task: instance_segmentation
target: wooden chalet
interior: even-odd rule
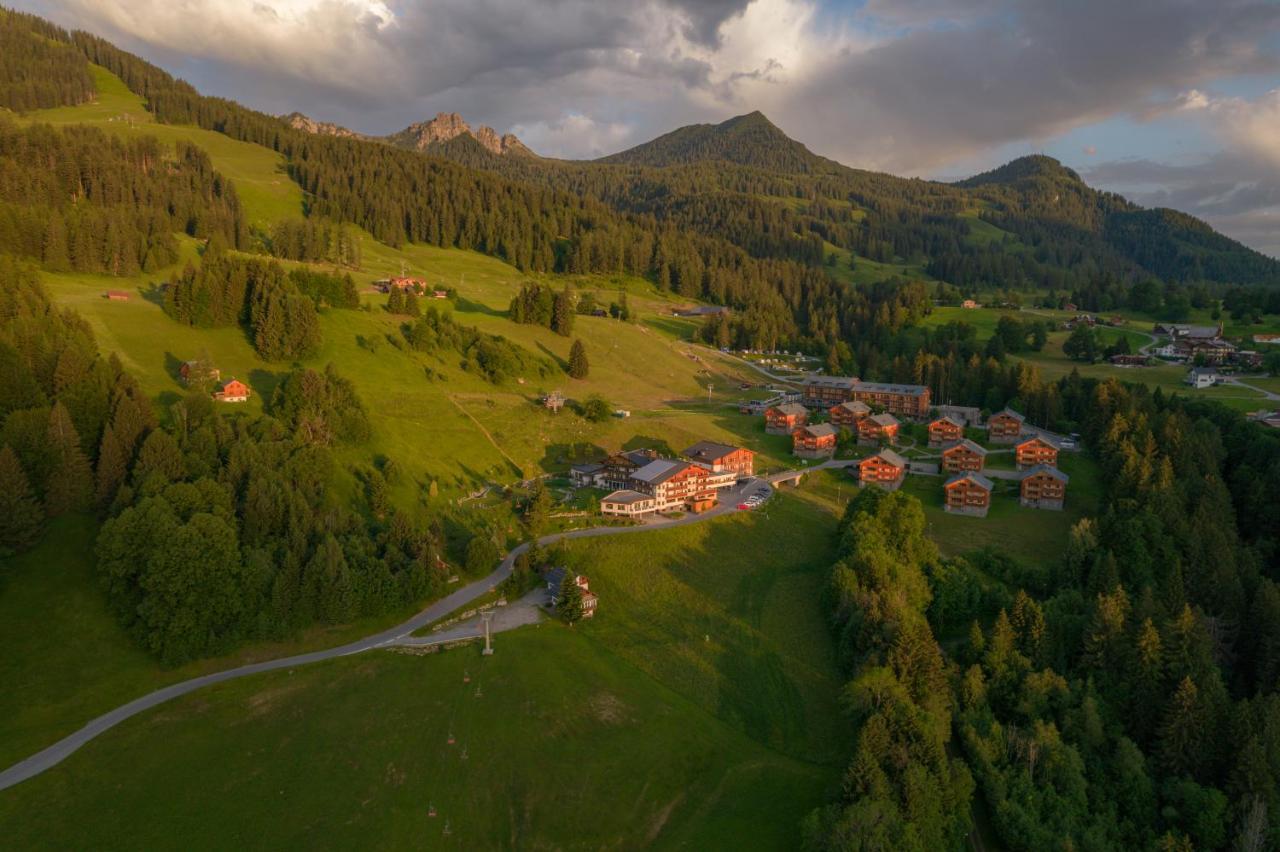
[[[1057,443],[1041,435],[1035,435],[1020,442],[1015,446],[1016,465],[1018,470],[1025,470],[1041,465],[1056,467],[1060,448]]]
[[[1025,416],[1011,409],[1007,408],[990,416],[987,422],[988,438],[990,442],[1003,444],[1014,443],[1021,437]]]
[[[770,434],[789,435],[807,422],[808,412],[804,405],[797,403],[785,403],[781,405],[771,407],[765,411],[766,432]]]
[[[942,469],[948,473],[982,472],[984,466],[987,450],[971,440],[961,439],[950,444],[943,449],[942,456]]]
[[[861,486],[873,484],[889,490],[895,490],[900,487],[905,478],[907,467],[907,461],[894,451],[886,449],[874,455],[866,457],[857,463],[858,480]]]
[[[793,443],[793,455],[802,458],[814,459],[819,458],[829,458],[834,455],[837,442],[837,430],[829,423],[801,426],[792,433]]]
[[[658,458],[657,453],[650,449],[637,449],[615,453],[609,456],[601,463],[602,467],[597,476],[598,484],[608,488],[621,489],[628,488],[631,475],[646,465]]]
[[[232,379],[220,385],[218,390],[213,393],[213,398],[217,401],[229,403],[242,403],[247,401],[251,395],[250,387],[236,379]]]
[[[939,448],[964,438],[964,424],[960,421],[949,416],[943,416],[928,423],[928,446],[932,448]]]
[[[864,445],[876,445],[883,442],[892,444],[896,442],[901,423],[892,414],[883,413],[866,417],[858,423],[858,443]]]
[[[1069,477],[1057,468],[1041,465],[1024,472],[1020,484],[1020,502],[1022,506],[1042,509],[1061,510],[1064,504],[1066,489]]]
[[[871,415],[871,408],[865,403],[858,401],[846,401],[833,406],[829,410],[829,421],[835,426],[856,430],[857,424],[863,419]]]
[[[944,484],[944,510],[948,513],[984,517],[988,514],[993,486],[992,481],[979,473],[965,472],[950,477]]]
[[[702,441],[685,449],[682,454],[688,460],[714,474],[732,473],[737,478],[748,478],[754,475],[754,452],[748,449],[707,441]]]

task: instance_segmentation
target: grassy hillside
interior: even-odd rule
[[[64,764],[0,797],[0,828],[19,846],[122,848],[168,846],[176,836],[200,846],[309,847],[544,848],[794,848],[798,820],[831,793],[849,746],[837,702],[840,686],[818,591],[831,556],[832,516],[794,498],[782,498],[766,513],[740,515],[706,525],[574,546],[570,560],[587,566],[602,603],[599,618],[571,630],[552,622],[497,637],[495,657],[484,659],[472,648],[419,657],[379,652],[227,684],[197,693],[132,720],[85,747]]]
[[[597,293],[605,305],[624,290],[641,321],[629,324],[593,317],[579,317],[576,334],[586,345],[593,373],[581,382],[564,376],[496,387],[460,370],[455,362],[402,352],[390,345],[404,319],[384,312],[385,296],[365,296],[370,312],[328,311],[322,319],[325,347],[306,366],[334,364],[354,381],[369,410],[375,433],[374,452],[396,459],[418,486],[435,479],[443,489],[465,490],[485,481],[503,482],[562,468],[584,450],[613,449],[637,440],[667,444],[677,450],[701,437],[735,441],[751,436],[716,422],[738,396],[738,383],[759,377],[716,353],[694,353],[680,341],[692,328],[664,316],[671,303],[644,280],[616,277],[567,278],[582,291]],[[259,411],[290,365],[262,363],[239,328],[191,329],[173,322],[160,311],[158,285],[169,271],[127,279],[81,274],[44,276],[57,300],[75,307],[90,321],[105,351],[116,352],[161,404],[184,392],[176,372],[182,361],[207,353],[224,375],[246,380],[256,395],[246,408]],[[91,104],[31,113],[26,120],[99,125],[121,134],[151,133],[166,141],[189,139],[207,150],[216,168],[232,179],[255,225],[301,214],[302,191],[282,173],[280,158],[269,150],[195,128],[156,124],[119,79],[94,65],[99,94]],[[500,261],[476,253],[422,246],[394,250],[360,232],[363,267],[354,273],[360,286],[407,269],[433,283],[458,289],[458,303],[436,307],[454,311],[459,321],[511,339],[534,354],[565,365],[571,341],[540,327],[514,325],[504,317],[509,300],[526,276]],[[632,412],[636,419],[592,425],[568,412],[552,417],[535,404],[541,393],[558,389],[574,400],[596,393]],[[108,287],[137,293],[127,304],[101,298]],[[185,260],[196,260],[197,245],[184,240]]]

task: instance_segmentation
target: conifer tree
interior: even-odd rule
[[[404,295],[399,288],[393,287],[389,296],[387,304],[387,311],[392,314],[404,314]]]
[[[584,612],[584,608],[582,590],[576,580],[576,575],[574,571],[566,569],[557,596],[557,609],[560,616],[566,623],[573,624],[582,619]]]
[[[44,512],[33,492],[27,477],[16,454],[10,446],[6,445],[0,448],[0,556],[9,555],[20,552],[34,545],[42,532],[44,521]]]
[[[572,335],[575,316],[574,305],[574,297],[572,292],[571,285],[566,284],[564,290],[557,294],[554,300],[551,327],[557,334],[567,337]]]
[[[589,364],[585,348],[580,339],[575,339],[570,350],[567,373],[571,377],[577,379],[585,379],[589,374]]]
[[[51,410],[47,435],[47,443],[53,459],[53,466],[45,486],[45,509],[52,518],[70,511],[77,511],[90,507],[94,492],[94,479],[92,470],[83,450],[67,409],[61,402],[56,402]]]
[[[124,449],[113,428],[109,425],[104,431],[99,450],[95,480],[95,498],[98,506],[104,508],[110,505],[120,487],[126,479],[128,460]]]

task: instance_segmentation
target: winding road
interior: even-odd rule
[[[238,667],[176,683],[140,697],[95,718],[80,729],[30,757],[0,772],[0,790],[16,785],[60,763],[91,740],[131,717],[171,700],[211,685],[251,675],[299,666],[394,645],[413,645],[430,644],[410,637],[414,632],[445,617],[491,591],[511,575],[515,559],[529,548],[530,542],[524,542],[508,552],[496,569],[486,577],[469,583],[430,605],[400,625],[341,646]],[[548,535],[537,540],[543,546],[566,540],[638,533],[704,522],[737,511],[736,506],[747,493],[781,480],[823,468],[848,466],[850,460],[829,460],[806,468],[787,471],[749,480],[725,492],[715,507],[701,514],[690,514],[678,519],[665,519],[635,526],[586,528]]]

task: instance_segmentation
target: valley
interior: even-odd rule
[[[0,361],[0,761],[1,772],[157,689],[262,663],[133,714],[0,793],[0,828],[17,848],[846,849],[1259,849],[1275,839],[1280,735],[1280,449],[1279,358],[1266,339],[1280,333],[1280,262],[1179,211],[1138,206],[1040,154],[955,182],[896,177],[820,157],[758,111],[678,128],[613,154],[562,160],[516,137],[447,111],[388,135],[362,133],[307,110],[278,116],[209,95],[104,39],[1,8],[0,15]],[[399,643],[492,606],[521,606],[528,622],[481,642]]]

